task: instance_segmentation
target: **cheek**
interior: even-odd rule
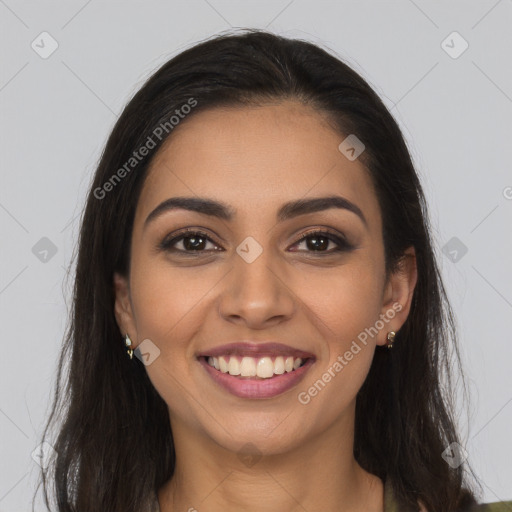
[[[197,269],[176,269],[164,264],[138,265],[134,262],[132,276],[132,298],[136,321],[138,341],[149,339],[159,350],[158,356],[146,369],[152,384],[172,411],[191,422],[195,421],[194,406],[198,399],[190,400],[191,386],[193,379],[193,347],[190,341],[197,338],[205,318],[205,308],[212,308],[211,299],[208,293],[218,279],[212,280],[212,275],[207,275]]]
[[[131,292],[136,325],[138,342],[148,339],[156,346],[155,351],[158,355],[152,363],[145,367],[155,387],[170,406],[177,407],[182,400],[183,395],[180,391],[186,381],[191,380],[194,348],[191,343],[201,328],[205,318],[205,310],[210,300],[209,294],[215,282],[211,275],[207,275],[198,267],[185,269],[173,268],[166,262],[152,262],[133,259]]]
[[[318,319],[318,325],[322,327],[322,332],[333,347],[342,350],[355,337],[366,328],[374,324],[380,312],[383,281],[381,268],[370,259],[354,257],[353,261],[328,271],[316,271],[314,275],[305,276],[295,285],[295,291],[312,315]]]
[[[322,276],[318,273],[315,279],[304,280],[300,289],[301,300],[306,304],[310,320],[316,324],[320,339],[324,345],[323,356],[316,372],[301,389],[306,391],[319,380],[323,381],[316,386],[317,391],[312,390],[312,395],[322,394],[323,398],[317,401],[318,405],[326,399],[343,407],[354,397],[366,378],[373,357],[376,339],[369,331],[380,317],[383,280],[382,269],[372,261],[361,259],[356,263],[348,264]],[[321,393],[324,384],[330,389]]]
[[[175,333],[187,323],[188,317],[193,317],[196,310],[200,308],[213,284],[211,274],[207,275],[200,267],[185,268],[173,267],[163,260],[151,262],[148,258],[134,259],[132,268],[131,285],[132,300],[135,313],[138,334],[140,339],[149,338],[159,345],[162,350],[168,350],[176,346],[179,340]]]

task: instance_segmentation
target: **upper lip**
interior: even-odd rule
[[[242,341],[222,345],[207,349],[198,353],[196,357],[215,357],[233,355],[254,357],[275,356],[291,356],[304,359],[315,357],[312,353],[294,348],[285,344],[274,342],[260,342]]]

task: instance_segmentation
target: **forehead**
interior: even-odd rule
[[[311,108],[295,102],[286,102],[256,107],[218,108],[196,113],[177,127],[159,151],[151,165],[139,201],[138,216],[144,216],[159,203],[173,196],[197,196],[217,199],[233,205],[239,217],[268,211],[273,215],[282,202],[294,199],[338,194],[356,203],[371,217],[378,215],[378,207],[368,171],[358,160],[350,161],[339,151],[338,146],[345,137],[329,125],[325,117]]]

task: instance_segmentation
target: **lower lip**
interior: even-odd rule
[[[314,362],[314,358],[309,358],[304,365],[291,372],[287,372],[281,375],[276,375],[271,378],[262,379],[258,377],[242,378],[222,372],[209,365],[203,357],[198,360],[215,382],[234,395],[243,398],[261,399],[274,397],[290,389],[301,381]]]

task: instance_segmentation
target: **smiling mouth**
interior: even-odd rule
[[[232,376],[242,379],[269,379],[287,373],[292,373],[296,370],[305,365],[309,358],[304,358],[289,356],[266,356],[258,357],[231,355],[217,357],[209,356],[201,356],[200,358],[213,368],[221,373],[226,373]]]

